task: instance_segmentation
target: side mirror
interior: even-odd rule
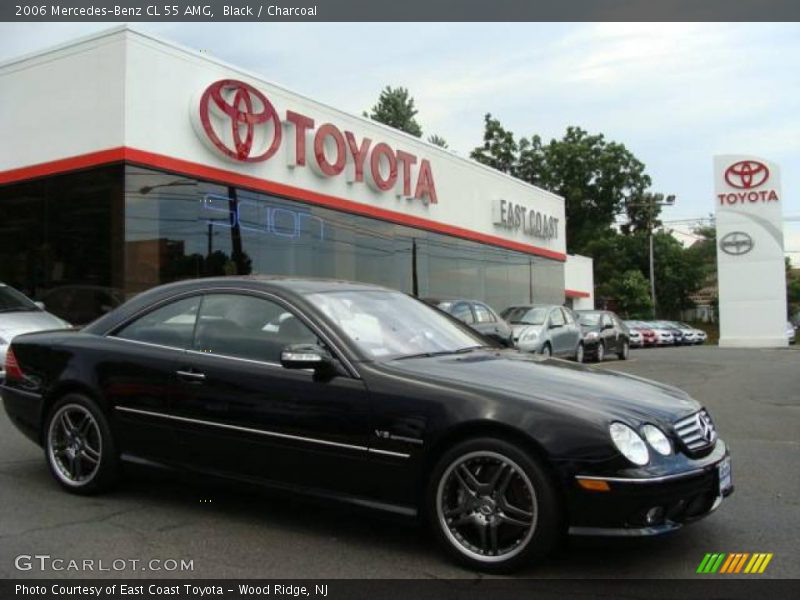
[[[549,325],[549,329],[554,329],[562,327],[562,324],[552,323],[552,321]]]
[[[284,347],[281,353],[281,364],[284,368],[291,369],[313,369],[316,371],[333,368],[333,360],[329,353],[324,349],[314,344],[295,344]]]

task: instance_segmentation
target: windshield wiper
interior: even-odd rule
[[[400,356],[395,358],[394,360],[398,360],[420,358],[424,358],[448,355],[468,353],[483,348],[489,348],[492,346],[482,345],[477,345],[475,346],[470,346],[454,350],[450,350],[426,352]]]

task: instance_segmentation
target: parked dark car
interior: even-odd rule
[[[509,324],[502,318],[487,304],[474,300],[461,299],[447,300],[432,298],[425,298],[424,301],[448,313],[468,325],[479,333],[492,339],[505,346],[512,347],[512,330]]]
[[[630,344],[630,333],[628,328],[620,318],[614,312],[599,310],[582,310],[577,312],[583,336],[583,341],[586,355],[601,363],[609,353],[614,353],[622,360],[627,360],[629,356]]]
[[[441,545],[467,565],[489,571],[504,571],[545,556],[565,532],[589,535],[653,535],[672,531],[715,510],[732,490],[729,453],[703,406],[678,389],[615,372],[592,369],[564,361],[492,347],[466,325],[405,294],[376,286],[336,281],[242,277],[185,281],[148,290],[80,331],[25,334],[14,339],[6,358],[7,378],[1,394],[12,423],[45,449],[46,461],[56,481],[67,491],[89,495],[109,488],[121,474],[120,462],[128,461],[239,479],[410,515],[423,512]]]

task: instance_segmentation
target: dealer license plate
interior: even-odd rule
[[[731,464],[730,457],[726,457],[718,464],[718,476],[720,493],[724,493],[729,490],[732,486]]]

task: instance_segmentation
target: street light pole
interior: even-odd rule
[[[656,303],[655,277],[654,266],[654,215],[656,206],[672,206],[675,202],[675,195],[664,196],[663,194],[645,194],[646,199],[646,203],[631,203],[627,205],[630,207],[647,207],[647,226],[649,241],[649,267],[650,289],[653,319],[655,319],[657,314]]]

